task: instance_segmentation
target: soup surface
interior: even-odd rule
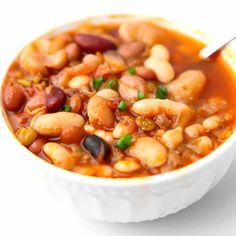
[[[123,23],[94,23],[88,20],[82,21],[67,29],[54,31],[37,39],[23,49],[8,70],[3,87],[3,106],[8,120],[17,139],[26,147],[40,158],[56,166],[81,174],[101,177],[126,178],[160,174],[186,166],[202,158],[214,150],[226,140],[233,132],[235,123],[235,85],[229,71],[219,58],[199,64],[198,52],[204,45],[199,42],[177,32],[165,29],[158,25],[148,21],[135,21],[128,18]]]

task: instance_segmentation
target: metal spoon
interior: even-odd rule
[[[215,55],[221,52],[229,43],[235,39],[236,39],[236,36],[231,36],[233,35],[229,36],[228,36],[221,39],[213,42],[208,45],[202,49],[199,53],[200,58],[201,60],[205,60],[209,59]]]

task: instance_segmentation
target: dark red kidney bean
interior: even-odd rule
[[[26,96],[21,86],[16,84],[12,84],[11,86],[10,84],[6,86],[3,92],[3,102],[6,108],[10,111],[16,111],[20,110],[20,109],[23,105],[26,99]]]
[[[66,101],[66,95],[63,90],[57,87],[53,87],[49,94],[46,97],[46,107],[49,112],[56,112],[60,110],[65,103]]]
[[[116,49],[116,45],[114,43],[107,39],[103,38],[102,37],[90,34],[84,34],[80,33],[82,34],[77,34],[75,37],[75,41],[81,48],[83,50],[89,53],[95,53],[98,51],[103,52],[107,50]]]
[[[40,137],[39,137],[29,146],[29,150],[34,153],[37,154],[41,152],[44,145],[45,143],[46,145],[46,140]]]
[[[79,46],[75,43],[71,43],[69,44],[65,47],[65,48],[68,58],[71,61],[76,60],[78,59],[80,55],[80,51]]]

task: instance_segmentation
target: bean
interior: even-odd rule
[[[190,137],[191,138],[196,138],[200,136],[204,131],[205,130],[203,126],[200,124],[194,124],[192,125],[191,125],[185,128],[185,131],[186,135]]]
[[[68,60],[67,54],[65,50],[63,49],[60,50],[54,54],[50,55],[52,54],[47,55],[44,59],[43,61],[43,58],[41,63],[47,67],[55,69],[62,69],[66,64]]]
[[[144,63],[147,68],[152,69],[155,73],[158,80],[163,83],[167,83],[174,79],[175,73],[173,68],[171,64],[167,61],[157,58],[151,57],[146,60],[145,63]]]
[[[64,129],[62,131],[60,136],[61,140],[62,143],[66,144],[79,143],[85,135],[85,132],[83,128],[82,127],[70,126],[72,127],[67,127]]]
[[[176,101],[187,103],[188,103],[194,100],[199,97],[199,96],[203,90],[206,83],[206,76],[199,70],[187,70],[179,75],[176,79],[169,84],[167,85],[168,95]]]
[[[68,97],[68,105],[72,108],[72,112],[74,113],[78,113],[80,110],[82,104],[80,96],[76,94],[72,95],[69,99]]]
[[[53,87],[49,94],[47,95],[46,100],[46,107],[48,111],[52,113],[55,112],[59,111],[65,103],[66,99],[66,95],[63,90],[57,87]]]
[[[126,135],[127,134],[131,133],[136,129],[136,125],[133,119],[131,118],[123,118],[125,119],[118,123],[117,123],[113,131],[113,137],[118,139]]]
[[[146,80],[156,80],[156,76],[154,72],[152,72],[154,71],[146,67],[142,66],[140,66],[136,67],[136,69],[137,75],[141,77]]]
[[[57,143],[49,142],[50,143],[46,143],[43,147],[43,150],[52,161],[55,166],[65,169],[70,170],[74,166],[75,162],[75,160],[70,152],[62,145]]]
[[[108,104],[107,100],[102,97],[98,96],[93,96],[89,101],[87,107],[87,112],[89,119],[90,123],[96,125],[104,127],[109,128],[113,127],[115,119],[115,116],[112,110],[108,105]]]
[[[145,50],[145,43],[137,41],[131,41],[133,42],[128,42],[123,44],[119,47],[118,52],[123,58],[127,59],[138,56]]]
[[[209,117],[203,121],[203,127],[207,130],[213,130],[217,129],[220,125],[220,118],[217,116],[213,116]]]
[[[104,98],[108,100],[113,100],[119,97],[119,96],[118,92],[115,91],[111,89],[101,89],[103,90],[99,90],[96,94],[96,95]]]
[[[39,137],[29,146],[29,150],[34,153],[37,154],[41,152],[43,147],[46,143],[46,140],[43,138]]]
[[[69,44],[65,47],[65,48],[68,58],[71,61],[73,61],[78,59],[80,55],[80,50],[77,44],[75,43],[71,43]]]
[[[94,130],[94,134],[104,140],[108,143],[112,143],[113,142],[113,138],[112,133],[104,130]]]
[[[131,173],[136,171],[140,169],[141,168],[140,164],[136,161],[131,159],[126,159],[128,160],[121,160],[115,163],[114,167],[117,171],[125,173]]]
[[[167,61],[169,60],[170,56],[168,49],[163,45],[159,44],[154,45],[151,49],[151,57],[157,58],[162,60]]]
[[[182,129],[181,127],[177,127],[177,128],[170,130],[166,131],[163,135],[161,139],[161,141],[167,148],[172,149],[173,149],[180,145],[183,141],[184,140],[183,135]]]
[[[199,137],[195,139],[190,141],[190,143],[186,144],[186,148],[187,147],[196,153],[200,155],[204,155],[208,154],[213,146],[213,143],[211,139],[207,136],[203,136]]]
[[[129,149],[128,152],[130,156],[138,158],[141,161],[149,167],[158,167],[163,165],[167,160],[167,151],[165,147],[165,146],[155,139],[150,137],[139,137]]]
[[[20,110],[24,103],[26,99],[26,97],[22,89],[19,85],[15,84],[10,85],[9,83],[5,88],[3,92],[3,101],[6,108],[10,111],[16,111]]]
[[[88,85],[91,80],[92,80],[90,76],[84,75],[79,75],[74,77],[68,82],[68,86],[71,88],[79,89],[86,85]]]
[[[75,36],[75,41],[81,48],[83,50],[90,53],[95,53],[98,51],[103,52],[107,50],[109,50],[116,49],[116,45],[114,43],[107,39],[103,38],[102,37],[90,34],[84,34],[80,33]]]
[[[108,156],[110,152],[110,148],[108,144],[103,140],[99,137],[95,135],[88,135],[87,138],[86,136],[82,142],[82,145],[85,150],[93,157],[99,161],[103,161],[103,160],[107,159]]]
[[[43,114],[39,116],[32,120],[30,126],[40,134],[43,135],[54,136],[58,136],[61,134],[62,130],[68,127],[74,126],[77,127],[81,127],[84,125],[84,121],[83,117],[77,114],[68,112],[57,112],[55,113]]]

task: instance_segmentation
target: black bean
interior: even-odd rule
[[[99,137],[95,135],[87,135],[82,142],[82,145],[85,150],[93,157],[97,160],[100,161],[106,160],[110,152],[110,148],[108,144],[103,140]]]

